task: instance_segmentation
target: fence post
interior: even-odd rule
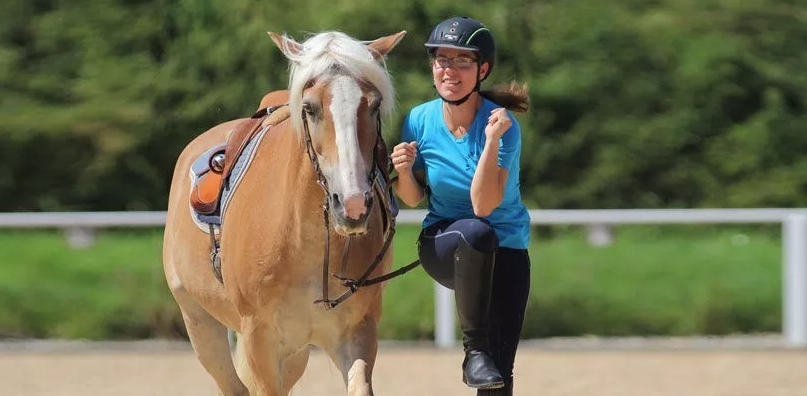
[[[782,330],[786,344],[791,347],[807,347],[807,214],[788,214],[783,226],[784,261],[783,276],[783,317]]]
[[[456,345],[455,329],[456,329],[455,309],[454,294],[452,290],[444,287],[438,283],[434,281],[435,303],[435,343],[437,348],[449,348]]]
[[[86,249],[91,247],[95,244],[96,238],[96,231],[94,228],[85,226],[73,226],[64,228],[63,232],[67,241],[68,246],[73,249]]]
[[[595,223],[587,225],[587,237],[589,245],[596,247],[606,247],[612,245],[614,241],[614,231],[612,225],[603,223]]]

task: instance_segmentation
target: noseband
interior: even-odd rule
[[[397,213],[392,209],[394,204],[391,184],[385,176],[390,173],[389,168],[384,175],[384,170],[379,169],[377,154],[379,145],[385,145],[381,131],[381,123],[380,112],[376,117],[376,138],[373,154],[372,169],[370,173],[370,180],[373,192],[382,204],[381,211],[384,224],[384,242],[379,252],[361,276],[357,279],[347,278],[344,274],[347,262],[350,243],[352,236],[348,236],[342,252],[342,259],[340,273],[330,275],[338,279],[347,290],[334,299],[329,299],[329,293],[330,213],[330,192],[327,180],[322,173],[316,153],[313,146],[305,110],[301,114],[307,153],[317,175],[317,181],[325,194],[323,206],[323,214],[325,238],[322,279],[322,298],[313,302],[323,304],[327,310],[334,308],[346,300],[360,288],[383,282],[403,274],[418,266],[421,263],[417,260],[392,272],[370,279],[371,274],[381,262],[390,245],[395,232],[395,217]]]

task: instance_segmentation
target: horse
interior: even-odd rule
[[[289,117],[268,126],[254,149],[253,156],[221,214],[221,225],[206,232],[194,219],[188,203],[192,180],[189,176],[193,163],[249,119],[225,121],[194,138],[182,151],[176,162],[169,194],[163,251],[163,266],[167,284],[182,313],[183,320],[196,357],[215,382],[221,396],[286,396],[302,375],[308,362],[310,346],[320,347],[340,370],[348,396],[372,396],[372,374],[377,352],[377,328],[381,315],[383,283],[360,282],[390,269],[392,251],[384,223],[390,221],[382,194],[375,193],[373,180],[382,167],[375,165],[382,117],[390,115],[394,107],[394,92],[384,59],[403,37],[406,31],[363,42],[336,30],[316,34],[301,43],[284,34],[268,33],[289,63],[289,87],[264,96],[261,105],[287,109]],[[328,262],[342,261],[342,278],[328,276]],[[228,328],[237,334],[238,342],[233,354],[228,338]],[[349,299],[333,299],[327,290],[344,290]],[[220,259],[220,281],[211,266],[213,254]]]

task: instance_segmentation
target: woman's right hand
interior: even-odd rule
[[[417,151],[417,143],[413,141],[408,143],[404,142],[400,143],[394,147],[390,156],[395,169],[399,174],[411,172],[412,167],[414,163]]]

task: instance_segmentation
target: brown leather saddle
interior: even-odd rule
[[[219,150],[214,150],[208,153],[207,166],[198,173],[197,183],[193,186],[190,196],[190,202],[193,209],[203,215],[214,215],[219,209],[221,194],[232,173],[233,166],[244,151],[247,146],[264,126],[274,126],[290,117],[288,108],[285,104],[261,109],[250,117],[237,124],[230,134],[225,145]]]

